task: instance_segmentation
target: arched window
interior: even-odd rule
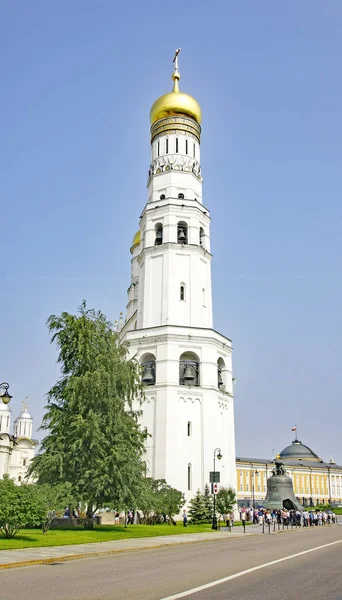
[[[179,385],[196,386],[200,386],[200,364],[199,357],[195,353],[191,352],[185,352],[180,356],[179,363]]]
[[[184,199],[184,194],[183,193],[179,193],[178,195],[178,199]]]
[[[188,154],[188,141],[186,138],[185,144],[186,154]]]
[[[186,223],[184,222],[179,222],[177,225],[177,242],[181,244],[188,244],[188,227]]]
[[[134,326],[134,330],[138,329],[137,328],[137,321],[135,321]]]
[[[185,284],[183,283],[181,283],[180,288],[180,299],[181,301],[185,301]]]
[[[205,288],[202,288],[202,303],[203,307],[206,307],[206,297]]]
[[[155,227],[155,245],[161,245],[163,242],[163,226],[161,223],[157,223]]]
[[[23,466],[26,466],[27,462],[27,459],[25,458],[23,458]]]
[[[150,386],[155,385],[156,379],[156,360],[154,354],[148,353],[142,356],[140,361],[142,370],[142,383],[146,386]]]
[[[20,474],[18,477],[18,482],[21,482],[22,481],[22,477]]]
[[[166,139],[166,154],[168,154],[169,148],[169,141],[170,140]]]
[[[225,364],[224,360],[220,357],[217,362],[217,374],[218,388],[222,391],[226,390],[225,389]]]
[[[204,241],[205,235],[204,230],[201,226],[200,228],[199,233],[199,244],[204,247]]]
[[[187,435],[189,438],[192,434],[192,425],[190,421],[187,424]]]
[[[158,140],[157,147],[157,154],[159,158],[160,152],[160,143]]]
[[[192,486],[192,467],[190,463],[188,464],[187,473],[188,491],[190,491]]]
[[[178,138],[176,138],[176,153],[178,153],[179,146],[178,142]]]

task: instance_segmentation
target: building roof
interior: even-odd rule
[[[279,456],[283,460],[287,461],[290,459],[300,459],[316,461],[323,462],[321,458],[310,448],[304,444],[296,438],[292,443],[292,444],[286,447],[281,451]]]
[[[285,467],[297,467],[308,468],[323,469],[342,470],[342,465],[340,465],[333,463],[314,460],[313,461],[300,459],[290,459],[285,462]],[[271,465],[274,464],[275,459],[272,460],[268,459],[264,459],[248,457],[236,457],[236,463],[259,464]]]
[[[269,459],[249,458],[247,457],[236,457],[236,462],[251,463],[269,464],[273,464],[275,460]]]
[[[15,423],[22,419],[27,420],[33,420],[32,416],[28,411],[27,402],[28,398],[26,396],[26,400],[22,402],[22,406],[21,411],[17,418],[15,419]]]

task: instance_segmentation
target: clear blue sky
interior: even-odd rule
[[[212,216],[214,327],[233,339],[236,386],[236,438],[238,455],[271,457],[272,447],[279,451],[292,440],[291,426],[297,424],[299,437],[327,460],[331,454],[342,463],[341,434],[341,348],[342,326],[341,225],[342,91],[341,68],[342,44],[342,5],[340,0],[313,0],[175,1],[168,3],[75,0],[54,2],[32,0],[28,2],[2,2],[0,9],[1,100],[0,122],[1,276],[0,314],[2,344],[0,378],[11,383],[13,418],[18,413],[21,400],[27,395],[37,428],[40,424],[46,393],[58,375],[55,347],[50,346],[45,321],[52,312],[75,311],[83,298],[114,320],[125,307],[130,271],[129,248],[147,197],[146,186],[149,157],[149,109],[155,98],[170,89],[173,51],[180,45],[181,88],[196,97],[203,108],[202,165],[204,180],[204,201]]]

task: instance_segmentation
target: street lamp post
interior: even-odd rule
[[[212,524],[212,528],[213,530],[217,530],[217,526],[216,507],[216,495],[214,492],[213,497],[213,511]],[[222,459],[221,449],[217,447],[214,451],[213,459],[214,477],[214,482],[212,483],[215,483],[216,477],[215,462],[216,456],[218,460]]]
[[[312,479],[313,475],[312,474],[312,469],[313,468],[309,467],[310,473],[310,500],[309,502],[310,506],[313,506],[313,494]]]
[[[328,485],[329,495],[328,504],[331,504],[331,488],[330,471],[331,467],[327,467],[328,473]]]
[[[252,499],[253,509],[255,509],[255,474],[253,470],[252,471]]]
[[[252,471],[251,469],[252,481],[252,501],[253,507],[255,510],[255,475],[259,475],[259,474],[258,470],[253,471],[253,466],[251,463]]]
[[[3,390],[5,391],[0,395],[0,397],[1,401],[5,404],[8,404],[12,398],[12,396],[8,393],[9,385],[7,382],[3,382],[1,383],[0,384],[0,391]]]

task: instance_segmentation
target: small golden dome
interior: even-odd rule
[[[192,118],[199,124],[201,124],[202,114],[199,103],[191,96],[182,92],[180,92],[178,83],[180,78],[177,64],[172,77],[174,83],[174,87],[172,92],[163,95],[156,100],[153,105],[150,112],[150,122],[152,126],[156,121],[165,117],[174,116],[184,116]]]
[[[134,236],[134,237],[132,241],[131,252],[135,246],[139,245],[141,240],[141,233],[139,229]]]

